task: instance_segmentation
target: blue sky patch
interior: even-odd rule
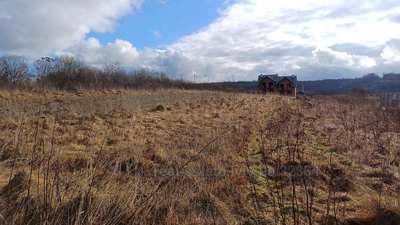
[[[95,37],[103,44],[119,39],[130,41],[135,47],[142,49],[146,47],[151,48],[161,48],[173,43],[183,36],[188,35],[199,30],[199,29],[208,25],[218,17],[220,9],[224,6],[224,0],[149,0],[144,2],[141,8],[120,19],[112,32],[101,33],[93,32],[88,35],[90,37]]]

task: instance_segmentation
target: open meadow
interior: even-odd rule
[[[346,96],[302,97],[297,98],[282,96],[170,89],[150,91],[129,90],[101,91],[0,91],[0,224],[27,225],[60,224],[64,225],[193,224],[241,224],[245,225],[284,224],[400,225],[400,110],[382,106],[374,97],[350,95]]]

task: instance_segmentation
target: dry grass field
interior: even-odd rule
[[[21,91],[0,91],[0,224],[26,225],[61,224],[65,225],[186,224],[243,224],[247,225],[276,224],[346,224],[351,225],[400,224],[400,164],[400,110],[382,108],[376,99],[359,96],[304,97],[297,99],[291,97],[202,91],[165,90],[147,91],[124,91],[45,92]]]

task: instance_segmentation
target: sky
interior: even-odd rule
[[[224,6],[224,0],[150,0],[144,1],[140,9],[130,15],[121,17],[112,32],[104,33],[94,32],[89,34],[88,36],[97,38],[102,44],[110,42],[116,39],[120,39],[127,40],[134,43],[135,47],[141,49],[146,48],[164,48],[170,44],[172,44],[181,37],[188,35],[195,32],[201,28],[206,26],[218,17],[219,9]]]
[[[377,73],[400,72],[400,0],[394,0],[256,0],[65,0],[0,0],[0,55],[22,55],[31,60],[43,56],[71,55],[91,66],[100,67],[105,64],[117,63],[127,69],[146,69],[165,72],[173,78],[193,80],[197,82],[220,81],[256,80],[259,74],[277,73],[286,75],[295,74],[302,80],[357,77],[367,73]]]

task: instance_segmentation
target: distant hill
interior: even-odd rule
[[[333,94],[342,94],[349,93],[355,89],[363,89],[373,93],[388,92],[400,92],[400,73],[388,73],[390,74],[385,74],[381,77],[375,74],[368,74],[360,78],[348,79],[330,79],[311,81],[298,81],[298,90],[303,91],[307,94],[320,94],[324,95]],[[258,81],[241,81],[239,82],[230,82],[208,83],[196,84],[197,87],[201,89],[225,90],[232,91],[239,91],[252,92],[258,90]]]
[[[374,93],[385,92],[400,92],[400,74],[390,73],[392,74],[386,74],[382,77],[375,74],[369,74],[364,76],[360,78],[348,79],[332,79],[312,81],[303,81],[299,83],[299,89],[302,90],[304,86],[304,92],[308,94],[337,94],[348,93],[355,89],[364,89]]]

